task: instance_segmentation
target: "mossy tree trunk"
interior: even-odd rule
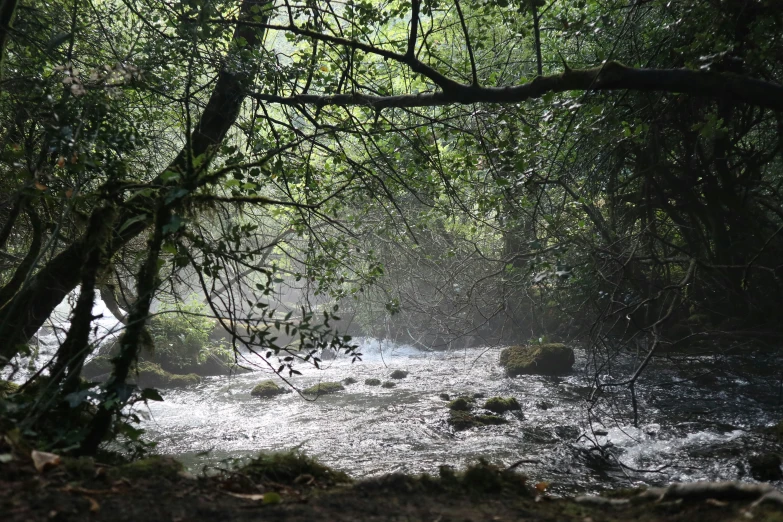
[[[15,297],[13,305],[0,308],[0,338],[4,340],[0,346],[0,365],[14,357],[50,316],[55,307],[79,284],[82,264],[88,244],[84,238],[71,244],[39,270]],[[238,116],[246,95],[252,75],[223,68],[220,72],[213,91],[198,122],[190,135],[186,146],[164,172],[185,172],[192,162],[190,158],[202,157],[208,160],[212,158]],[[155,205],[153,198],[138,198],[128,201],[122,206],[115,223],[115,230],[112,240],[107,248],[107,255],[112,256],[131,240],[144,232],[151,224],[150,216]],[[262,23],[268,21],[271,4],[268,0],[242,0],[239,20],[247,20],[262,15]],[[244,49],[256,49],[263,40],[264,30],[240,23],[234,31],[233,40],[246,42]],[[208,177],[191,180],[185,189],[191,192],[208,181]],[[152,188],[167,184],[160,175],[148,184]]]

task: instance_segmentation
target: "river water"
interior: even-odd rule
[[[460,467],[481,457],[507,465],[524,460],[517,468],[537,481],[549,481],[553,492],[573,492],[619,486],[702,480],[753,480],[748,476],[747,455],[776,448],[774,442],[760,430],[779,421],[780,377],[769,370],[778,361],[758,360],[749,365],[745,357],[711,356],[655,360],[638,385],[639,424],[634,428],[627,392],[604,398],[588,416],[589,381],[580,369],[586,366],[585,353],[577,352],[576,372],[566,377],[527,376],[508,379],[497,363],[499,348],[475,348],[446,352],[427,352],[374,339],[359,339],[364,361],[355,363],[339,359],[325,363],[322,369],[299,367],[303,374],[292,381],[300,389],[322,381],[337,381],[350,376],[358,380],[344,391],[308,402],[295,392],[267,400],[250,397],[250,390],[258,381],[271,377],[260,372],[207,379],[195,388],[163,391],[164,402],[151,404],[145,428],[161,452],[176,455],[193,469],[265,450],[282,450],[297,447],[327,464],[359,478],[393,472],[436,472],[440,465]],[[506,413],[509,424],[454,432],[447,426],[447,402],[439,396],[445,393],[453,397],[461,394],[514,397],[523,405],[521,413]],[[366,378],[389,380],[389,374],[398,368],[410,372],[390,390],[363,384]],[[614,363],[618,378],[632,370],[638,359],[632,353]]]
[[[194,387],[161,391],[164,399],[140,410],[147,439],[157,442],[157,452],[176,456],[194,471],[211,466],[225,466],[228,460],[251,457],[262,451],[298,448],[326,464],[360,478],[395,472],[435,474],[441,465],[461,467],[481,457],[505,465],[523,461],[517,468],[536,481],[548,481],[552,493],[569,493],[635,485],[700,480],[750,480],[747,457],[755,453],[780,450],[776,442],[762,430],[781,420],[781,361],[778,356],[760,354],[663,357],[654,359],[636,386],[639,409],[638,428],[633,425],[630,396],[624,388],[605,394],[593,409],[587,410],[592,383],[587,354],[579,349],[573,374],[562,377],[526,376],[508,379],[497,363],[500,348],[475,348],[431,353],[375,339],[358,339],[364,360],[354,363],[342,358],[324,362],[320,370],[302,364],[292,382],[299,390],[321,381],[338,381],[351,376],[359,382],[338,393],[308,400],[294,392],[271,399],[252,398],[249,393],[257,382],[276,376],[262,372],[207,378]],[[440,394],[516,397],[523,411],[504,414],[509,424],[454,432],[447,424],[448,409]],[[39,359],[22,362],[14,380],[24,380],[54,352],[62,333],[48,328],[38,336]],[[627,353],[615,358],[601,378],[604,382],[628,378],[644,354]],[[365,378],[387,379],[396,368],[410,372],[391,389],[364,385]],[[102,310],[103,314],[99,335],[110,335],[117,323]],[[59,324],[67,329],[67,316]]]

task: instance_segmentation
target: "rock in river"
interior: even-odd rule
[[[500,365],[504,367],[509,377],[531,374],[554,375],[569,373],[575,361],[573,350],[562,344],[552,343],[527,346],[515,346],[504,349],[500,355]]]

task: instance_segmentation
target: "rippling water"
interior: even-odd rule
[[[205,379],[198,387],[162,391],[164,402],[150,403],[144,427],[160,452],[175,455],[194,470],[234,458],[250,457],[264,450],[282,450],[296,447],[358,478],[393,472],[436,472],[440,465],[462,466],[480,457],[507,465],[523,460],[518,468],[536,480],[550,481],[554,492],[573,492],[615,486],[701,480],[749,480],[747,457],[757,452],[782,450],[762,429],[781,420],[783,385],[780,356],[756,354],[662,357],[654,359],[636,386],[640,414],[638,426],[634,428],[627,389],[608,390],[594,409],[587,411],[590,387],[588,358],[579,350],[573,374],[565,377],[526,376],[508,379],[497,363],[500,348],[476,348],[445,352],[426,352],[373,339],[359,339],[364,360],[353,364],[344,358],[326,362],[321,370],[302,365],[292,382],[299,390],[321,381],[338,381],[351,376],[359,382],[338,393],[307,401],[296,392],[266,400],[250,397],[251,388],[261,380],[275,377],[261,372]],[[523,406],[521,414],[507,413],[508,424],[455,432],[447,425],[447,402],[438,395],[514,396]],[[56,320],[58,327],[41,330],[36,343],[38,358],[20,359],[14,379],[20,382],[47,362],[64,336],[69,308],[64,304]],[[627,353],[615,358],[602,380],[621,380],[631,374],[643,355]],[[105,315],[99,322],[98,339],[113,336],[118,324],[98,302],[93,315]],[[396,368],[411,372],[392,389],[366,386],[365,378],[387,379]]]
[[[745,471],[749,453],[774,448],[774,444],[760,433],[760,428],[778,421],[780,378],[756,369],[769,367],[769,361],[743,368],[739,358],[698,357],[654,363],[637,387],[641,410],[639,428],[633,427],[625,391],[607,399],[589,417],[585,404],[590,389],[582,371],[563,378],[530,376],[508,379],[497,363],[499,349],[478,349],[430,353],[369,339],[361,339],[364,361],[355,363],[340,359],[326,363],[322,369],[300,367],[303,373],[292,382],[301,389],[321,381],[336,381],[350,376],[359,381],[339,393],[308,402],[295,392],[268,400],[250,397],[250,390],[258,381],[271,377],[263,372],[207,379],[195,388],[164,391],[164,402],[151,404],[145,428],[161,452],[176,455],[192,468],[218,464],[221,460],[253,455],[262,450],[277,450],[298,447],[329,465],[361,478],[391,472],[434,472],[443,464],[459,467],[480,457],[509,464],[525,459],[518,468],[535,479],[552,482],[554,491],[567,492],[630,484],[702,480],[751,480]],[[446,401],[438,397],[441,393],[516,397],[523,406],[521,414],[506,413],[509,424],[453,433],[447,424]],[[410,375],[390,390],[363,384],[371,376],[385,381],[394,369],[408,370]],[[619,375],[633,367],[634,357],[629,355],[615,367]],[[578,353],[577,367],[585,367],[585,357]]]

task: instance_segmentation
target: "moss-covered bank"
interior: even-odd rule
[[[261,455],[244,465],[198,477],[188,474],[173,458],[153,457],[117,466],[96,463],[93,459],[64,459],[43,473],[36,470],[30,457],[0,441],[0,470],[0,511],[4,522],[48,520],[110,522],[187,520],[193,522],[254,522],[261,520],[277,522],[376,521],[449,521],[472,522],[491,520],[522,521],[605,522],[722,522],[737,521],[780,522],[783,518],[780,496],[767,486],[751,484],[706,484],[620,491],[601,497],[549,498],[544,485],[499,465],[481,461],[460,472],[444,466],[437,475],[410,475],[394,474],[356,482],[346,475],[297,452]]]

